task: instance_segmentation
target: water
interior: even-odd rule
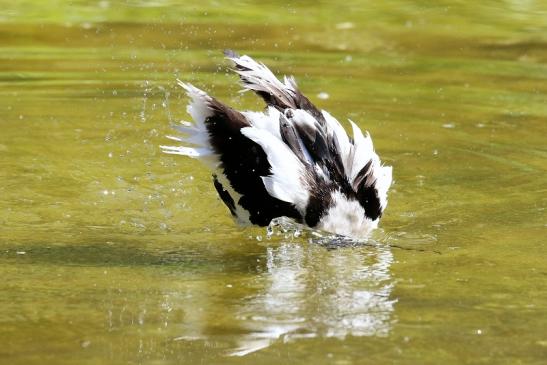
[[[0,362],[8,364],[200,363],[427,364],[538,364],[547,362],[547,304],[545,250],[547,223],[547,7],[543,2],[516,1],[469,3],[400,1],[388,3],[347,1],[343,4],[307,2],[289,5],[272,2],[217,2],[75,1],[0,1],[0,180]],[[270,238],[263,228],[237,228],[214,192],[208,171],[195,161],[161,154],[158,145],[165,144],[170,122],[188,118],[184,111],[186,99],[175,83],[176,77],[193,82],[225,101],[245,110],[263,107],[252,95],[239,95],[235,75],[229,75],[220,50],[228,47],[252,54],[281,74],[294,74],[306,95],[341,120],[350,118],[369,131],[383,160],[394,167],[394,183],[381,227],[367,244],[336,247],[305,232],[296,235],[276,230]]]

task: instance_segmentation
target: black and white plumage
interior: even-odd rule
[[[327,112],[317,108],[301,93],[293,77],[285,77],[281,83],[265,65],[245,55],[241,56],[226,50],[226,57],[232,61],[245,89],[252,90],[266,101],[266,110],[262,112],[236,111],[192,85],[179,81],[191,99],[187,109],[194,123],[182,122],[174,127],[184,136],[168,138],[184,143],[184,146],[162,146],[164,152],[198,158],[213,170],[214,185],[220,197],[239,223],[267,226],[273,218],[285,216],[310,227],[348,236],[363,237],[376,227],[387,204],[387,192],[392,182],[392,167],[382,166],[368,133],[364,135],[356,124],[350,121],[354,138],[349,137],[339,122]]]

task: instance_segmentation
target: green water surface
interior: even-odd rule
[[[547,27],[546,1],[298,1],[76,1],[0,0],[0,353],[0,364],[547,364]],[[280,231],[269,240],[263,228],[237,228],[213,190],[209,171],[196,161],[162,154],[158,145],[168,143],[169,123],[186,118],[186,98],[175,83],[176,77],[191,82],[237,108],[260,110],[263,105],[250,94],[238,94],[237,78],[229,72],[221,52],[226,47],[253,55],[281,74],[293,74],[309,98],[344,122],[349,117],[371,133],[378,153],[395,171],[386,215],[367,246],[332,248]]]

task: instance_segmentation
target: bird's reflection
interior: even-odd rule
[[[311,243],[299,235],[295,237],[266,240],[263,247],[255,246],[255,253],[249,258],[231,254],[229,250],[209,251],[206,256],[197,251],[187,249],[164,253],[159,256],[165,266],[160,266],[162,273],[160,282],[154,282],[145,290],[130,291],[133,278],[127,278],[126,285],[109,292],[104,304],[107,314],[106,330],[110,333],[125,331],[123,346],[117,348],[116,353],[135,354],[135,345],[138,355],[143,359],[183,355],[190,349],[204,346],[220,355],[242,356],[266,348],[275,343],[293,341],[304,338],[343,338],[347,336],[387,336],[393,323],[394,300],[391,296],[394,284],[389,271],[393,258],[390,245],[334,241],[330,238],[314,238]],[[225,267],[226,262],[232,262],[231,271]]]
[[[279,340],[288,341],[304,337],[332,337],[343,338],[348,335],[357,336],[384,336],[388,334],[391,326],[394,301],[390,296],[393,286],[389,271],[393,257],[389,247],[380,245],[375,246],[345,247],[329,250],[315,244],[304,245],[296,243],[284,243],[279,246],[267,248],[267,270],[260,278],[263,290],[242,305],[237,316],[248,333],[237,340],[239,346],[230,354],[241,356],[262,349]]]

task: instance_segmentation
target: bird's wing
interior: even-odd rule
[[[278,114],[271,116],[266,113],[241,113],[231,108],[192,85],[180,82],[180,86],[184,88],[191,100],[187,108],[188,113],[192,116],[193,123],[184,122],[180,125],[174,126],[182,135],[169,138],[183,143],[183,146],[161,146],[166,153],[185,155],[200,160],[208,165],[213,170],[215,187],[221,198],[240,223],[250,223],[265,226],[275,217],[286,216],[301,221],[307,198],[302,181],[295,177],[300,165],[299,161],[295,163],[296,158],[281,141],[280,136],[271,133],[276,129],[270,127],[278,121]]]
[[[298,88],[295,80],[292,76],[284,77],[282,82],[263,64],[246,55],[241,56],[228,49],[225,54],[228,59],[234,62],[235,72],[239,75],[245,89],[252,90],[262,98],[270,108],[274,108],[285,114],[280,119],[281,138],[304,163],[303,155],[311,159],[334,180],[340,182],[347,181],[363,202],[372,216],[380,215],[387,203],[387,192],[392,180],[391,167],[382,166],[378,156],[373,149],[372,141],[368,133],[364,135],[358,126],[351,122],[353,134],[353,138],[349,138],[347,133],[340,123],[328,113],[317,108]]]

